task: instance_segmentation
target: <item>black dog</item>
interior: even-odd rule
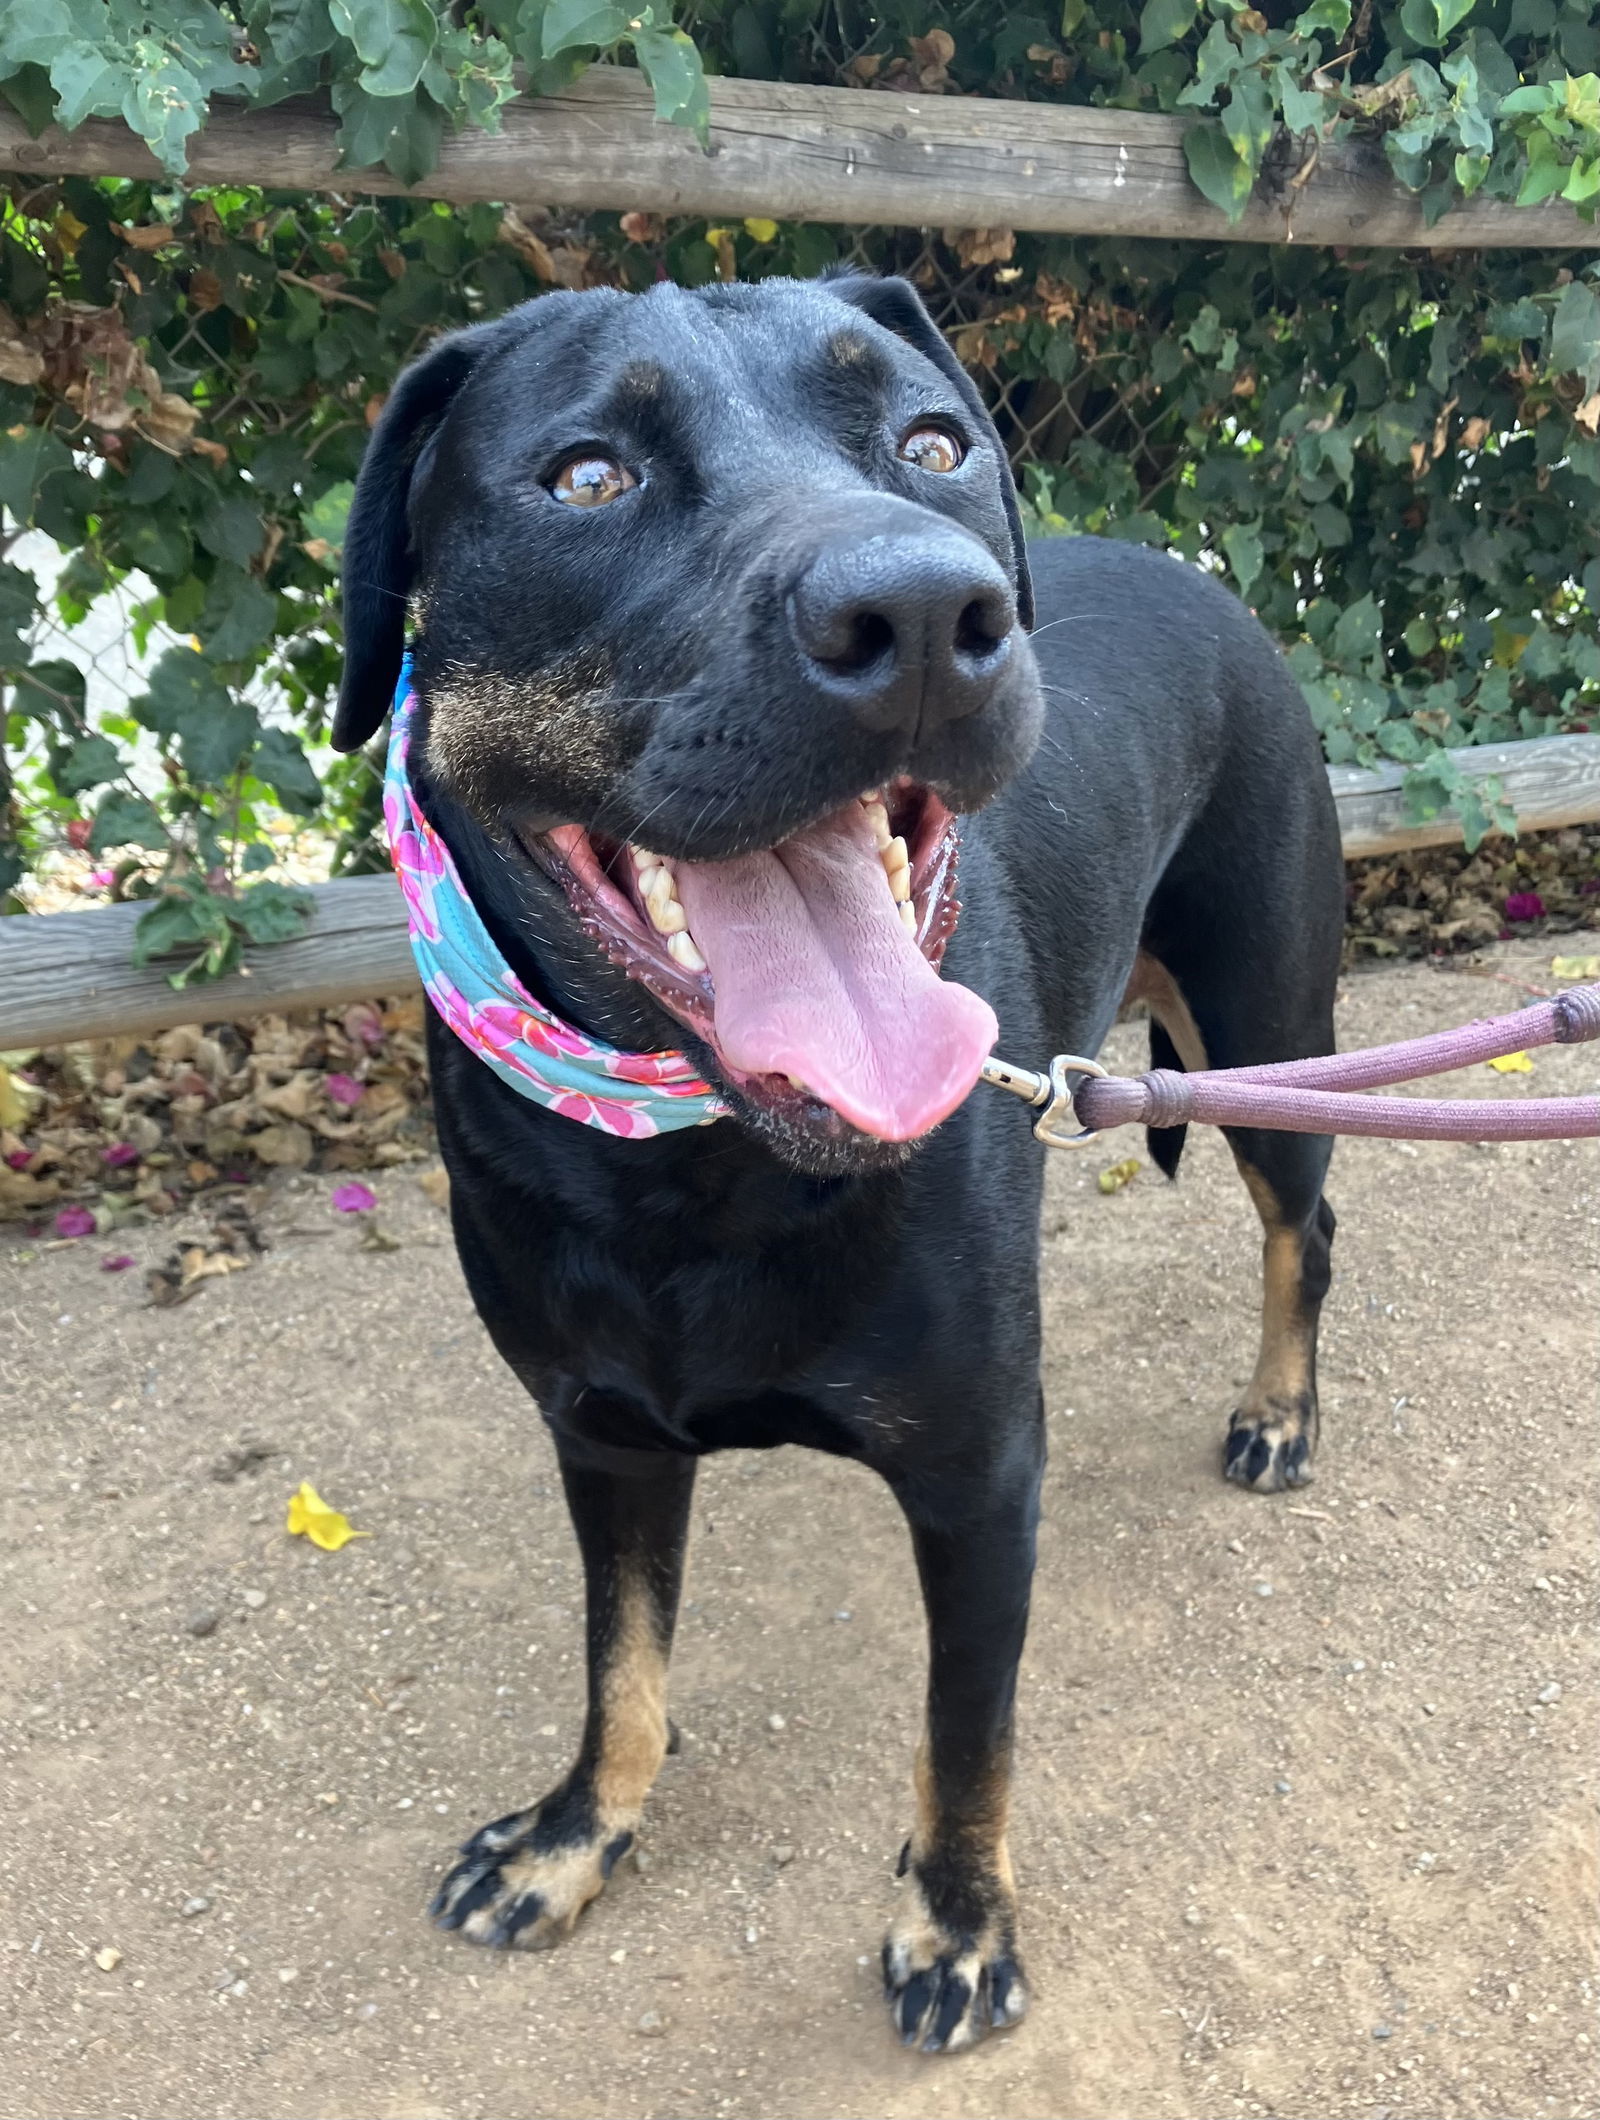
[[[978,396],[907,283],[844,276],[821,283],[555,294],[439,344],[398,381],[365,458],[345,546],[346,669],[334,737],[347,750],[374,735],[395,688],[409,603],[419,715],[413,774],[487,928],[523,982],[571,1023],[635,1052],[682,1048],[734,1106],[717,1124],[640,1141],[613,1138],[521,1099],[435,1018],[429,1053],[460,1257],[479,1314],[552,1430],[587,1576],[589,1712],[576,1764],[556,1790],[476,1834],[439,1891],[437,1919],[479,1942],[530,1947],[564,1936],[627,1849],[669,1740],[666,1677],[697,1456],[794,1442],[860,1459],[888,1480],[911,1525],[932,1655],[904,1901],[883,1949],[890,2008],[906,2041],[952,2050],[1023,2013],[1006,1821],[1016,1675],[1028,1614],[1044,1437],[1034,1251],[1044,1156],[1015,1101],[971,1086],[991,1038],[1010,1059],[1095,1053],[1127,996],[1148,1000],[1157,1064],[1228,1066],[1329,1052],[1343,885],[1333,808],[1308,713],[1272,645],[1243,608],[1196,569],[1122,543],[1062,539],[1026,552],[1004,455]],[[1227,1476],[1261,1490],[1304,1481],[1316,1439],[1315,1330],[1330,1271],[1325,1139],[1239,1131],[1230,1142],[1266,1230],[1263,1344],[1224,1448]],[[1182,1146],[1177,1131],[1150,1141],[1169,1174]]]

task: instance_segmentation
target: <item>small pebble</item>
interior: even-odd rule
[[[205,1895],[195,1895],[185,1900],[180,1909],[181,1918],[192,1919],[208,1911],[213,1903],[210,1897]]]
[[[787,1844],[779,1844],[772,1847],[772,1859],[778,1867],[785,1867],[793,1860],[796,1852],[794,1846]]]
[[[1186,1924],[1191,1927],[1200,1927],[1203,1918],[1198,1907],[1191,1906],[1185,1910],[1183,1918]]]
[[[838,1608],[832,1615],[835,1622],[849,1622],[853,1617],[853,1612],[851,1608]]]
[[[1549,1705],[1558,1702],[1562,1696],[1562,1685],[1558,1682],[1551,1682],[1541,1689],[1537,1696],[1537,1701],[1543,1705]]]
[[[267,1601],[267,1593],[258,1589],[247,1589],[242,1594],[242,1600],[246,1607],[253,1611],[257,1611],[265,1607]]]
[[[1245,1551],[1244,1544],[1236,1538],[1227,1542],[1226,1550],[1238,1555],[1243,1555]]]
[[[107,1945],[97,1950],[94,1955],[94,1963],[104,1972],[113,1972],[123,1961],[123,1955],[117,1947]]]
[[[665,2024],[661,2013],[655,2010],[647,2010],[637,2020],[635,2030],[639,2035],[647,2037],[661,2037],[665,2031]]]
[[[1422,1705],[1422,1711],[1425,1716],[1432,1716],[1437,1713],[1437,1704],[1432,1702],[1424,1702]]]
[[[1292,1793],[1292,1786],[1289,1780],[1280,1778],[1274,1782],[1274,1791],[1281,1796],[1286,1796]]]
[[[1260,1597],[1266,1598],[1271,1597],[1274,1593],[1273,1585],[1269,1582],[1262,1580],[1254,1584],[1255,1593]]]
[[[779,1713],[772,1713],[767,1718],[767,1727],[774,1732],[783,1732],[787,1726],[785,1717]]]
[[[609,1962],[620,1965],[626,1961],[627,1952],[625,1947],[614,1951],[609,1956]]]
[[[291,1984],[299,1978],[299,1967],[284,1967],[278,1969],[278,1977],[280,1982],[285,1985]]]
[[[1387,2025],[1378,2025],[1373,2027],[1372,2036],[1376,2040],[1388,2040],[1392,2035],[1392,2028]]]
[[[641,1876],[647,1875],[652,1867],[652,1860],[647,1850],[636,1845],[632,1852],[631,1857],[636,1873]]]
[[[1534,1589],[1541,1592],[1549,1592],[1553,1588],[1549,1578],[1542,1575],[1535,1578],[1533,1582]]]
[[[204,1638],[213,1634],[219,1623],[219,1616],[215,1611],[205,1608],[196,1608],[189,1616],[185,1624],[187,1633],[195,1638]]]

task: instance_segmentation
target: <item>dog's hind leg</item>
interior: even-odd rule
[[[1264,1492],[1309,1482],[1319,1427],[1316,1364],[1318,1319],[1331,1277],[1330,1253],[1336,1217],[1321,1192],[1332,1143],[1325,1137],[1229,1129],[1229,1145],[1264,1227],[1262,1337],[1251,1381],[1230,1421],[1222,1461],[1228,1479]]]
[[[1332,1147],[1330,1138],[1253,1129],[1225,1129],[1226,1138],[1264,1228],[1262,1336],[1251,1381],[1233,1414],[1223,1448],[1225,1477],[1262,1492],[1307,1483],[1318,1437],[1316,1346],[1320,1308],[1329,1286],[1334,1213],[1321,1194]],[[1153,1057],[1161,1064],[1190,1070],[1251,1064],[1333,1050],[1331,1014],[1309,994],[1297,1009],[1261,1005],[1282,997],[1239,994],[1209,966],[1180,982],[1167,967],[1141,952],[1128,997],[1147,1001],[1162,1041],[1152,1032]],[[1170,1175],[1176,1169],[1182,1130],[1151,1134],[1151,1154]]]
[[[645,1800],[670,1742],[666,1697],[667,1665],[679,1597],[696,1460],[686,1455],[628,1451],[608,1453],[606,1470],[563,1454],[561,1475],[583,1556],[587,1604],[588,1711],[578,1757],[566,1778],[537,1804],[484,1826],[467,1844],[434,1900],[434,1919],[479,1943],[540,1949],[564,1938],[632,1845]]]
[[[930,1641],[926,1724],[916,1763],[916,1827],[902,1855],[904,1897],[883,1945],[884,1986],[902,2041],[926,2051],[954,2051],[1021,2017],[1028,2001],[1016,1947],[1016,1896],[1006,1838],[1016,1677],[1028,1616],[1042,1458],[1042,1408],[1031,1447],[1024,1444],[987,1494],[958,1479],[901,1488],[923,1590]]]

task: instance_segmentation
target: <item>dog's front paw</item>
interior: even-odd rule
[[[561,1817],[559,1806],[548,1804],[488,1824],[463,1845],[460,1860],[445,1877],[433,1901],[432,1917],[441,1928],[458,1930],[470,1941],[497,1947],[531,1950],[551,1947],[570,1935],[585,1906],[600,1894],[616,1865],[633,1847],[633,1831],[594,1832]]]
[[[1239,1409],[1233,1416],[1224,1446],[1223,1467],[1225,1478],[1259,1492],[1272,1492],[1308,1484],[1314,1476],[1311,1461],[1315,1450],[1318,1424],[1315,1405],[1275,1403],[1264,1410]]]
[[[885,1991],[893,2022],[903,2043],[928,2053],[955,2052],[975,2044],[988,2030],[1016,2024],[1026,2012],[1028,1996],[1016,1949],[1014,1908],[1008,1895],[998,1893],[977,1919],[940,1918],[931,1907],[929,1895],[912,1865],[902,1903],[885,1939],[882,1956]]]

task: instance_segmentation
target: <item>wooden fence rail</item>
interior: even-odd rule
[[[1189,121],[1160,115],[994,99],[895,94],[736,79],[712,80],[710,153],[679,127],[654,121],[649,91],[636,71],[598,66],[560,94],[508,106],[499,136],[468,130],[444,142],[438,167],[412,189],[420,196],[736,218],[744,215],[839,223],[1009,228],[1069,234],[1439,248],[1556,246],[1594,248],[1600,235],[1558,199],[1528,209],[1481,197],[1459,204],[1432,229],[1371,141],[1324,147],[1308,180],[1297,189],[1262,186],[1234,227],[1191,184],[1181,143]],[[191,183],[392,194],[406,188],[384,169],[340,170],[332,114],[313,102],[290,102],[260,111],[219,103],[191,145]],[[89,120],[69,134],[52,128],[36,141],[11,111],[0,112],[0,172],[155,177],[159,167],[135,135],[118,122]]]
[[[136,970],[129,961],[139,908],[132,905],[0,920],[0,1051],[159,1030],[180,1022],[235,1020],[273,1010],[321,1006],[413,990],[418,983],[406,935],[402,899],[392,877],[345,879],[318,886],[311,930],[297,941],[247,951],[245,971],[185,992],[170,988],[159,965]],[[1499,775],[1525,830],[1600,820],[1600,736],[1572,736],[1470,749],[1455,754],[1466,773]],[[1399,767],[1375,771],[1329,768],[1347,858],[1458,840],[1460,827],[1447,817],[1419,827],[1404,824]]]

